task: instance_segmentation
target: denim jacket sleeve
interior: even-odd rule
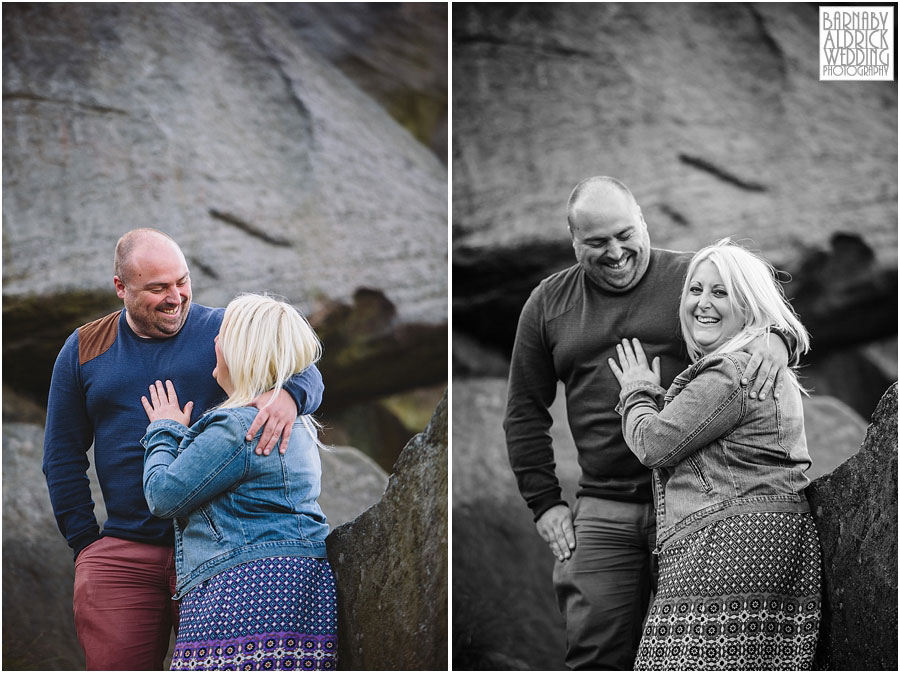
[[[648,384],[644,386],[632,386],[622,391],[618,408],[623,418],[623,433],[629,447],[643,465],[652,468],[676,465],[692,453],[731,431],[740,421],[744,413],[744,392],[740,383],[742,373],[733,357],[719,354],[700,361],[690,369],[690,379],[661,411],[657,399],[658,387]],[[677,386],[684,373],[676,378],[673,388]]]
[[[221,410],[212,412],[211,418],[203,418],[190,429],[172,420],[160,420],[150,423],[141,441],[146,450],[145,455],[143,482],[144,493],[151,513],[160,518],[171,518],[184,516],[236,483],[243,477],[247,468],[248,453],[245,449],[245,436],[247,428],[236,415]],[[190,440],[191,431],[201,425],[199,433]],[[179,454],[179,447],[182,443],[186,447]]]

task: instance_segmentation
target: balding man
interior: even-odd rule
[[[193,401],[192,421],[226,397],[211,375],[216,363],[213,343],[225,311],[191,303],[190,273],[181,249],[168,235],[152,229],[140,229],[125,233],[116,246],[113,284],[125,308],[77,329],[66,341],[54,365],[47,411],[43,464],[56,520],[75,555],[74,611],[76,630],[89,670],[161,670],[173,627],[177,627],[177,604],[171,600],[175,581],[172,522],[151,516],[142,489],[144,450],[140,443],[148,421],[140,400],[154,381],[171,379],[181,399]],[[320,372],[313,366],[293,378],[272,403],[261,410],[248,433],[248,440],[264,425],[260,445],[267,454],[279,440],[285,447],[296,415],[314,412],[320,403],[323,387]],[[96,468],[108,515],[101,535],[95,515],[87,476],[88,450],[93,442]],[[253,404],[261,408],[269,399],[264,395]]]
[[[533,513],[538,531],[557,558],[553,578],[560,608],[566,618],[567,638],[566,665],[572,669],[631,670],[654,578],[655,519],[650,471],[642,466],[627,447],[621,431],[621,418],[615,411],[620,388],[606,362],[624,338],[639,338],[649,359],[659,356],[664,387],[690,363],[679,333],[678,312],[680,292],[692,254],[651,248],[646,222],[631,192],[620,181],[604,176],[585,179],[575,187],[568,204],[568,222],[577,264],[545,279],[530,295],[521,313],[510,369],[505,429],[510,462],[522,494]],[[555,397],[558,380],[564,382],[568,417],[582,472],[573,513],[561,496],[549,431],[552,421],[548,410]],[[755,355],[748,379],[759,366],[752,396],[768,394],[778,373],[788,364],[787,347],[777,338],[769,346],[763,337],[749,349]]]

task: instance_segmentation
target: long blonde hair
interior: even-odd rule
[[[218,343],[229,372],[234,390],[218,408],[231,408],[248,406],[252,400],[270,390],[274,391],[266,406],[274,400],[274,394],[281,390],[290,378],[316,362],[321,357],[322,349],[319,339],[305,318],[292,306],[271,296],[247,293],[236,297],[227,305],[220,329]],[[299,417],[318,445],[317,430],[320,426],[313,416]]]
[[[682,333],[692,361],[696,361],[705,354],[693,337],[690,319],[686,311],[686,303],[692,278],[699,264],[709,260],[717,269],[727,293],[744,323],[738,333],[714,350],[714,353],[738,351],[762,334],[769,334],[774,327],[795,340],[798,354],[808,352],[810,344],[809,334],[786,299],[781,286],[775,279],[775,270],[769,263],[729,239],[725,238],[698,251],[691,260],[682,292],[679,314]],[[794,382],[799,386],[795,372],[791,371]]]

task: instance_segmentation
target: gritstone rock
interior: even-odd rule
[[[823,552],[823,624],[817,656],[817,667],[829,670],[897,670],[897,573],[897,453],[898,449],[897,420],[897,383],[883,395],[860,451],[833,472],[815,481],[807,490],[817,525]]]
[[[328,554],[336,575],[339,618],[339,659],[341,668],[357,670],[447,670],[447,632],[447,402],[445,394],[425,431],[412,439],[401,452],[382,500],[354,520],[334,530],[328,538]]]
[[[506,401],[506,381],[502,379],[453,380],[453,591],[453,668],[462,670],[506,669],[563,670],[565,647],[564,622],[558,610],[551,580],[554,561],[546,543],[537,534],[531,513],[519,493],[508,460],[502,422]],[[564,399],[559,391],[552,409],[556,467],[563,489],[563,497],[573,506],[579,471],[574,445],[565,422]]]
[[[30,668],[52,670],[80,669],[84,667],[83,655],[75,636],[72,606],[74,571],[72,552],[59,532],[51,508],[45,480],[41,469],[43,428],[32,424],[3,422],[3,663],[6,670]],[[98,520],[105,520],[105,510],[95,475],[91,469],[92,495]]]

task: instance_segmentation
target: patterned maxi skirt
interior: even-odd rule
[[[658,593],[648,615],[634,670],[809,670],[812,666],[820,620],[820,546],[813,519],[809,513],[764,512],[743,514],[715,522],[671,544],[660,553]]]
[[[181,599],[178,632],[170,670],[335,670],[337,657],[336,593],[333,575],[327,559],[300,557],[271,557],[235,566],[216,575],[196,587]]]

